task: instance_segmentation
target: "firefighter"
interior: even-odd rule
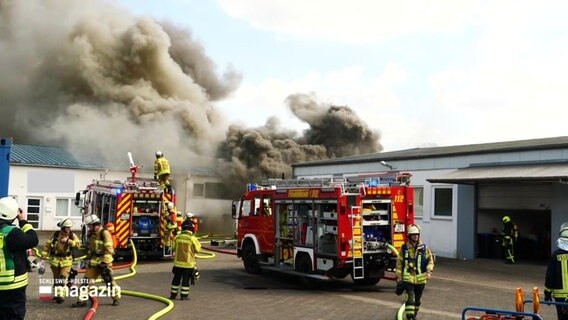
[[[512,222],[510,217],[506,215],[502,219],[503,223],[502,236],[502,246],[504,254],[506,264],[515,264],[515,252],[518,236],[518,232],[516,224]]]
[[[163,155],[162,151],[156,151],[155,155],[156,159],[154,165],[154,179],[159,181],[161,190],[166,190],[171,194],[172,190],[169,179],[171,173],[169,163],[167,159]]]
[[[0,199],[0,320],[24,319],[26,312],[26,290],[28,282],[27,263],[28,261],[27,250],[32,248],[38,245],[38,237],[32,226],[25,219],[25,213],[19,208],[15,199],[11,197],[5,197]],[[16,218],[19,222],[19,227],[12,225],[12,223]]]
[[[201,251],[201,246],[194,234],[193,224],[188,219],[182,223],[182,232],[175,237],[173,245],[173,249],[175,253],[174,258],[174,265],[172,271],[174,275],[171,283],[170,294],[170,299],[175,300],[179,291],[181,300],[188,300],[188,298],[190,287],[190,281],[194,285],[199,276],[196,263],[195,254]]]
[[[565,272],[568,268],[568,221],[562,224],[557,242],[558,249],[551,254],[546,270],[544,296],[545,294],[545,301],[551,301],[553,297],[556,302],[568,302],[568,273]],[[568,308],[558,305],[556,307],[558,320],[568,320]]]
[[[177,211],[173,203],[171,202],[166,202],[166,204],[164,212],[164,218],[166,221],[166,231],[164,235],[165,239],[165,243],[168,248],[171,244],[171,239],[175,229],[177,229],[177,222],[176,224],[177,216]]]
[[[116,235],[115,228],[113,223],[109,222],[110,223],[105,224],[105,229],[108,230],[111,235],[113,243],[113,248],[116,249],[117,249],[119,244],[118,239]]]
[[[192,222],[194,229],[194,234],[197,234],[199,226],[199,222],[197,216],[191,212],[187,212],[186,215],[186,220],[188,220]]]
[[[73,224],[70,218],[66,218],[56,225],[61,229],[54,232],[52,236],[47,242],[42,251],[42,258],[49,260],[50,265],[53,275],[54,283],[54,300],[59,304],[64,301],[64,293],[61,289],[66,286],[71,272],[76,272],[72,267],[73,260],[72,249],[80,249],[81,242],[78,236],[71,232],[71,228]]]
[[[396,267],[397,294],[402,294],[403,290],[407,292],[407,299],[405,305],[405,313],[407,319],[416,319],[421,303],[421,299],[426,283],[431,277],[434,266],[433,256],[430,250],[420,239],[420,228],[413,224],[408,227],[407,232],[408,239],[406,243],[402,245],[400,252],[397,258]],[[401,288],[400,292],[398,288]]]
[[[111,290],[110,294],[113,300],[112,305],[119,306],[120,292],[115,281],[112,276],[112,266],[114,250],[112,237],[109,231],[102,227],[100,219],[96,215],[92,214],[85,218],[84,222],[88,228],[88,250],[86,260],[87,267],[84,280],[86,285],[94,286],[96,280],[100,275],[106,284]],[[71,306],[75,308],[87,306],[87,295],[80,295],[78,301]],[[91,287],[88,291],[91,292]]]

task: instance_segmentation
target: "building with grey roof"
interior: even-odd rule
[[[414,193],[415,221],[423,228],[422,238],[439,256],[463,259],[484,258],[500,258],[501,254],[498,240],[502,225],[501,218],[508,214],[519,226],[518,259],[545,260],[554,248],[560,225],[568,219],[568,137],[549,138],[443,147],[418,148],[303,163],[293,164],[294,177],[326,177],[403,171],[412,173],[411,183],[415,189]]]

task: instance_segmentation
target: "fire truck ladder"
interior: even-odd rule
[[[362,237],[363,233],[363,229],[361,221],[361,206],[352,206],[351,209],[352,237],[352,242],[351,247],[353,259],[353,274],[352,272],[353,279],[364,279],[365,275],[364,268],[363,245],[363,239]]]

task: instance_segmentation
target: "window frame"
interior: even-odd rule
[[[415,185],[417,186],[412,186],[413,190],[413,194],[414,204],[413,202],[414,208],[414,217],[422,219],[424,216],[424,190],[425,190],[424,186],[420,185]],[[418,204],[418,197],[416,196],[416,192],[417,190],[421,190],[421,202],[422,203]],[[418,211],[420,211],[420,214],[417,214]],[[417,209],[420,208],[420,210]]]
[[[454,190],[453,186],[445,186],[442,185],[438,186],[433,186],[432,189],[432,201],[431,206],[432,218],[446,220],[451,220],[455,217],[453,216],[454,198]],[[451,194],[450,193],[449,215],[443,215],[437,214],[436,207],[436,192],[439,190],[449,190]]]
[[[56,205],[55,210],[55,217],[58,218],[79,218],[83,215],[78,207],[76,211],[77,214],[75,215],[72,214],[74,210],[72,209],[75,207],[74,203],[75,199],[73,198],[61,197],[56,197],[55,200]],[[66,215],[59,215],[58,212],[58,202],[61,200],[66,200],[67,204]]]

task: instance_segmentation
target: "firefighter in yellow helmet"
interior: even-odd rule
[[[92,214],[85,217],[84,222],[88,229],[88,242],[87,246],[88,250],[86,258],[87,266],[84,279],[87,285],[94,286],[96,280],[100,275],[111,291],[107,294],[113,297],[112,306],[119,306],[120,290],[112,276],[112,266],[114,250],[112,237],[109,231],[103,228],[101,221],[96,215]],[[86,306],[88,297],[86,294],[81,294],[78,301],[72,305],[73,308]],[[87,292],[91,292],[92,286]]]
[[[154,163],[154,179],[159,181],[161,189],[167,191],[171,193],[172,191],[171,185],[169,180],[171,172],[170,173],[170,168],[168,160],[164,157],[162,151],[156,151],[155,155],[156,159]]]
[[[545,301],[551,301],[553,297],[556,302],[567,302],[568,298],[568,273],[565,272],[568,268],[568,222],[564,222],[561,226],[557,243],[558,249],[553,252],[549,260],[546,270],[544,296],[545,294]],[[568,308],[557,305],[556,307],[558,320],[568,320]]]
[[[170,299],[176,299],[179,291],[181,300],[187,300],[190,289],[190,280],[193,285],[198,278],[198,274],[195,255],[201,251],[201,246],[194,234],[193,224],[188,219],[182,223],[182,232],[175,237],[173,247],[174,253],[174,265],[172,271],[174,274],[171,284],[170,293]]]
[[[407,233],[407,241],[402,246],[396,261],[397,294],[402,294],[405,290],[407,293],[407,297],[405,305],[405,313],[407,319],[416,319],[417,314],[421,304],[421,300],[424,289],[427,282],[431,277],[434,267],[434,261],[433,256],[430,250],[420,239],[420,229],[417,225],[413,224],[408,226]]]
[[[518,236],[518,232],[516,224],[512,222],[511,217],[507,215],[502,218],[503,223],[502,236],[502,244],[503,252],[505,259],[505,263],[510,264],[515,264],[515,252]]]
[[[58,303],[63,303],[65,293],[63,290],[66,285],[70,275],[72,272],[76,274],[76,270],[72,270],[73,257],[72,252],[73,249],[79,249],[81,245],[81,242],[78,236],[70,231],[73,224],[70,218],[66,218],[56,225],[61,229],[54,232],[52,236],[47,242],[42,251],[42,258],[49,260],[51,270],[53,274],[54,294],[54,300]]]
[[[38,245],[38,237],[32,226],[26,219],[25,213],[19,208],[16,200],[11,197],[5,197],[0,199],[0,265],[4,267],[0,269],[0,319],[12,319],[17,320],[25,318],[26,310],[26,289],[28,284],[27,261],[27,250],[32,248]],[[12,222],[17,219],[19,223],[19,227],[12,225]]]

